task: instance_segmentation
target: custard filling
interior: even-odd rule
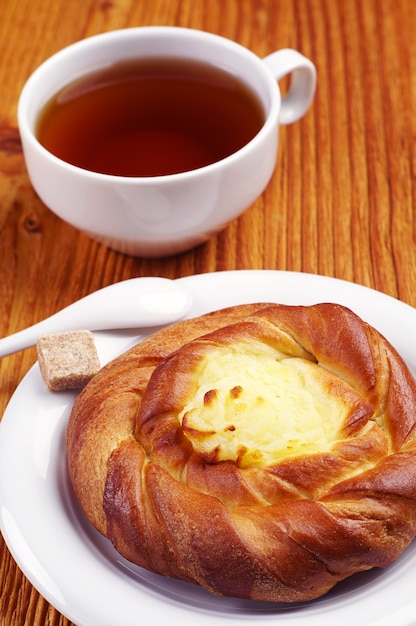
[[[322,452],[328,449],[339,437],[339,433],[352,409],[340,389],[343,383],[313,361],[284,355],[267,345],[261,344],[251,354],[245,345],[242,351],[219,348],[216,354],[202,359],[199,364],[195,394],[180,413],[179,418],[183,430],[198,454],[209,462],[232,460],[242,467],[257,465],[270,465],[282,458],[292,455]]]

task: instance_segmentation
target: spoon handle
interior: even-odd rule
[[[191,297],[179,287],[177,283],[168,279],[156,277],[143,277],[130,279],[110,285],[88,295],[44,320],[14,334],[0,339],[0,358],[34,345],[42,335],[60,332],[87,329],[92,331],[98,330],[138,328],[154,327],[174,322],[184,316],[191,306]]]

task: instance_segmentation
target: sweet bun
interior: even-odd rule
[[[151,571],[200,585],[215,594],[276,602],[298,602],[316,599],[351,574],[392,564],[416,535],[416,382],[403,360],[381,334],[344,306],[326,303],[310,306],[255,304],[236,306],[179,323],[158,332],[103,368],[77,397],[67,429],[67,450],[70,478],[85,515],[125,558]]]

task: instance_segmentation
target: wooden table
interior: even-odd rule
[[[136,276],[157,275],[171,278],[221,270],[248,269],[295,270],[345,279],[372,287],[416,307],[416,3],[412,0],[156,0],[85,0],[81,2],[62,0],[1,0],[0,11],[0,335],[6,335],[34,323],[92,291],[116,281]],[[262,56],[280,47],[295,47],[315,62],[318,72],[318,87],[313,107],[299,123],[282,128],[277,169],[267,189],[245,214],[204,245],[175,257],[152,260],[124,256],[100,245],[54,216],[35,195],[26,173],[16,121],[18,95],[27,77],[42,61],[62,47],[93,34],[122,27],[153,24],[176,25],[212,31],[235,40]],[[68,625],[69,621],[48,604],[23,575],[0,538],[0,615],[2,626]],[[25,373],[37,358],[33,349],[0,360],[0,416]]]

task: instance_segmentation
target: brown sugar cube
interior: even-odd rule
[[[40,370],[44,381],[48,389],[52,391],[58,391],[82,388],[101,368],[93,336],[90,331],[82,330],[47,335],[40,338],[37,343],[37,351]]]

